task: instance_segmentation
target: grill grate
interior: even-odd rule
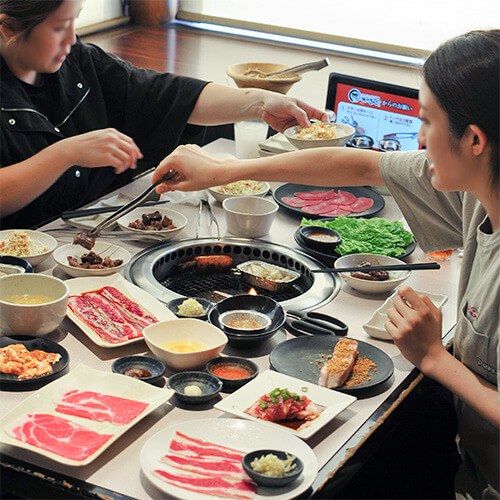
[[[181,275],[174,275],[165,278],[159,281],[164,287],[181,295],[188,297],[197,297],[212,301],[220,300],[221,296],[217,295],[214,291],[220,291],[231,295],[235,295],[247,293],[252,287],[238,276],[230,273],[223,273],[202,275],[194,273],[184,273]],[[278,292],[266,290],[259,287],[254,287],[259,295],[263,295],[278,301],[288,300],[297,297],[306,291],[306,286],[302,289],[294,286],[282,290]]]

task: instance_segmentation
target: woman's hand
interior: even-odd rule
[[[407,359],[424,373],[432,369],[434,364],[446,351],[442,343],[442,316],[441,312],[428,297],[419,295],[411,287],[400,287],[393,301],[394,308],[389,309],[387,313],[389,320],[385,323],[385,327],[397,346],[405,357]]]
[[[316,119],[322,121],[328,121],[328,117],[326,113],[304,102],[294,98],[286,97],[280,94],[269,92],[265,94],[262,106],[261,115],[262,119],[274,129],[282,132],[288,128],[297,125],[304,127],[310,126],[310,119]]]
[[[142,154],[133,139],[113,128],[107,128],[93,131],[63,139],[54,145],[54,147],[61,147],[62,154],[69,155],[68,162],[69,165],[77,165],[87,167],[99,167],[110,166],[114,167],[117,174],[121,173],[129,168],[136,169],[136,162],[138,158],[142,158]]]
[[[159,185],[156,189],[157,194],[175,190],[194,191],[217,185],[221,183],[216,176],[220,174],[223,167],[223,160],[212,157],[197,145],[190,144],[178,147],[159,164],[154,173],[152,179],[152,183],[156,182],[171,169],[175,170],[180,176],[174,178]]]

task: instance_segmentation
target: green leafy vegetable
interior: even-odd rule
[[[327,227],[336,231],[342,236],[342,243],[334,250],[341,256],[357,253],[370,253],[397,257],[405,253],[405,247],[409,245],[413,239],[413,235],[404,229],[403,224],[399,221],[392,221],[382,218],[371,218],[369,219],[340,216],[330,221],[312,220],[303,218],[301,222],[301,226],[320,226]]]

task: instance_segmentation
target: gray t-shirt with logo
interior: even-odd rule
[[[453,343],[455,356],[479,376],[498,387],[500,378],[498,371],[500,356],[500,231],[491,232],[491,226],[485,210],[474,196],[468,193],[438,191],[433,188],[424,151],[384,153],[380,161],[380,171],[385,183],[404,215],[421,248],[426,252],[430,252],[454,248],[464,248],[459,285],[457,320]],[[461,448],[476,467],[475,475],[489,484],[487,492],[480,485],[476,491],[481,495],[496,496],[500,490],[500,467],[499,452],[500,434],[498,430],[459,399],[456,403]]]

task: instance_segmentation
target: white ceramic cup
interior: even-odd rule
[[[250,196],[248,197],[228,198],[223,201],[223,207],[225,211],[227,228],[229,232],[237,236],[252,238],[260,237],[268,234],[274,220],[279,207],[273,200],[260,197]]]
[[[263,120],[258,119],[254,120],[248,120],[234,123],[234,130],[236,153],[238,159],[258,158],[259,144],[262,143],[267,138],[268,126]]]

